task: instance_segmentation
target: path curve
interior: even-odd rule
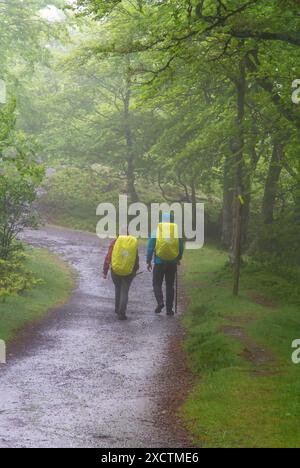
[[[38,231],[28,231],[25,235],[25,240],[32,245],[46,248],[58,254],[78,271],[77,287],[68,303],[57,310],[50,313],[47,319],[23,332],[18,343],[11,347],[7,366],[0,367],[0,447],[181,447],[187,445],[182,432],[166,421],[161,405],[167,393],[180,390],[180,370],[167,373],[170,363],[170,342],[180,331],[179,318],[171,319],[163,316],[155,316],[152,310],[154,303],[151,288],[151,275],[145,273],[135,280],[131,296],[127,322],[118,322],[113,311],[113,285],[99,278],[107,243],[90,234],[53,227],[46,227]]]

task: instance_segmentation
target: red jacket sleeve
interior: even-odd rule
[[[107,274],[108,274],[112,259],[112,255],[114,246],[115,246],[116,240],[113,240],[110,245],[109,248],[108,252],[105,259],[103,267],[103,275],[107,276]]]

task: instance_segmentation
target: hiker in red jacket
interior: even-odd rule
[[[130,286],[139,268],[139,258],[137,244],[137,240],[131,236],[119,236],[118,239],[112,241],[105,259],[103,269],[103,278],[107,280],[108,273],[111,265],[111,273],[115,288],[115,311],[120,320],[127,320],[126,313],[128,303]]]

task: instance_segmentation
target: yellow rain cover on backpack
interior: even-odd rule
[[[178,228],[177,224],[171,223],[160,223],[157,228],[156,247],[156,255],[161,259],[165,261],[172,261],[176,260],[180,253],[178,232]]]
[[[114,273],[120,276],[128,276],[132,274],[135,266],[138,249],[138,242],[136,238],[132,236],[120,236],[117,240],[114,246],[112,256],[112,269]]]

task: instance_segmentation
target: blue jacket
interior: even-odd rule
[[[171,261],[166,261],[157,256],[155,253],[156,243],[156,233],[157,232],[153,233],[148,243],[147,258],[147,262],[148,264],[152,263],[153,255],[155,254],[155,256],[154,257],[154,262],[156,265],[163,264],[172,264],[177,263],[182,260],[183,255],[184,251],[184,244],[183,239],[179,239],[179,255],[175,260]]]

